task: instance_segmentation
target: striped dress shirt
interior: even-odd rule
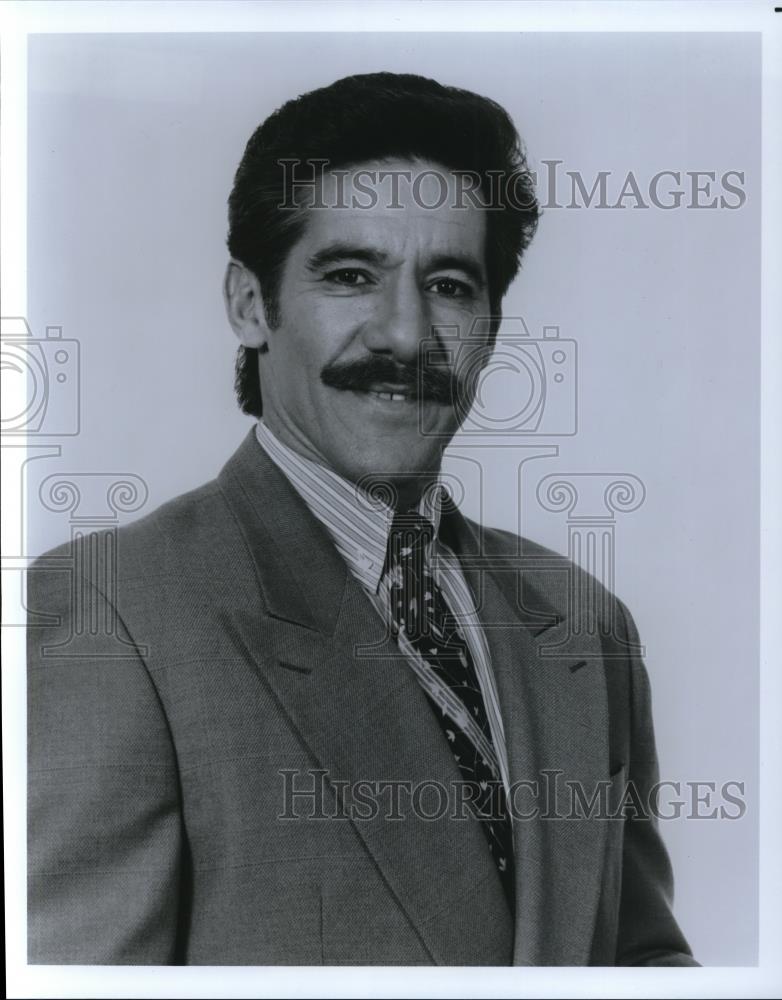
[[[388,539],[395,513],[394,509],[362,491],[327,467],[302,456],[279,440],[263,422],[259,420],[256,430],[257,441],[301,497],[311,512],[326,529],[340,554],[385,623],[390,626],[390,595],[391,575],[386,565]],[[488,645],[474,606],[474,601],[455,554],[438,536],[444,487],[436,483],[424,491],[418,505],[418,513],[434,525],[434,541],[431,547],[431,571],[471,653],[487,713],[493,744],[492,752],[479,728],[467,719],[466,731],[486,758],[497,762],[498,775],[509,795],[509,784],[506,743]],[[412,647],[402,632],[396,636],[401,652],[423,688],[436,704],[452,718],[465,717],[460,699],[438,680],[432,668]]]

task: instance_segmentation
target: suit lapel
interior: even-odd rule
[[[355,829],[433,961],[440,964],[504,964],[529,965],[587,964],[599,895],[605,824],[593,820],[553,818],[571,811],[565,782],[579,783],[587,794],[608,775],[607,704],[599,638],[581,629],[578,609],[562,614],[567,602],[560,574],[524,568],[524,612],[516,600],[517,572],[498,572],[493,555],[509,556],[508,550],[490,552],[479,532],[453,510],[442,521],[447,540],[467,563],[466,576],[476,598],[492,656],[508,749],[511,784],[539,782],[536,801],[522,788],[515,805],[522,813],[538,806],[535,817],[514,821],[517,889],[515,935],[506,916],[500,883],[481,832],[475,822],[388,820],[383,807],[375,819],[355,821]],[[321,525],[257,443],[252,431],[218,478],[253,561],[264,614],[255,600],[237,603],[226,626],[285,711],[318,765],[341,781],[454,782],[460,776],[417,681]],[[469,926],[461,918],[469,910]]]
[[[240,602],[226,613],[225,627],[278,701],[318,766],[336,780],[351,783],[404,781],[410,789],[431,781],[449,790],[460,775],[420,686],[370,602],[336,550],[329,536],[250,434],[218,480],[253,559],[263,610],[256,601]],[[385,786],[377,816],[353,822],[357,833],[432,960],[439,964],[508,964],[512,951],[512,924],[482,831],[474,821],[416,819],[408,798],[402,798],[404,821],[387,819],[390,786]],[[350,792],[343,801],[350,807]]]
[[[538,782],[538,799],[522,784],[514,799],[518,813],[538,815],[514,821],[517,891],[514,965],[583,965],[588,963],[601,880],[606,823],[592,820],[555,818],[570,813],[570,798],[565,782],[577,782],[590,797],[596,782],[608,777],[608,713],[599,637],[580,630],[578,608],[570,608],[569,618],[560,609],[567,606],[567,582],[562,575],[535,571],[534,565],[522,571],[524,612],[518,607],[519,573],[477,569],[482,558],[489,567],[498,565],[493,556],[509,556],[508,551],[494,551],[457,512],[449,518],[453,540],[462,554],[479,558],[466,575],[476,597],[491,653],[508,749],[511,787],[521,782]]]

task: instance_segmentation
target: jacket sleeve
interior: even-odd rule
[[[621,897],[618,930],[616,965],[698,966],[672,913],[673,877],[670,861],[659,831],[659,822],[656,816],[636,816],[631,809],[625,821]],[[631,656],[631,679],[628,776],[641,803],[649,803],[651,790],[660,779],[652,719],[650,687],[646,668],[641,658],[634,652]],[[630,613],[620,603],[618,612],[624,620],[628,642],[637,649],[639,645],[638,633]]]
[[[28,957],[29,963],[158,964],[176,962],[180,855],[182,842],[179,786],[175,755],[166,719],[146,666],[110,602],[89,582],[66,570],[45,568],[45,557],[28,572]],[[115,622],[115,635],[108,635],[102,624]]]

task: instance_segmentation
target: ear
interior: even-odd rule
[[[223,283],[223,295],[228,320],[239,341],[246,347],[263,349],[267,346],[270,330],[266,320],[259,282],[256,276],[241,262],[231,259],[227,267]]]

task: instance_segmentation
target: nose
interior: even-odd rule
[[[420,342],[429,335],[430,319],[424,293],[412,276],[407,278],[399,274],[394,281],[390,281],[377,300],[377,307],[370,321],[364,325],[363,337],[366,347],[373,353],[391,356],[400,363],[415,363],[418,358]]]

